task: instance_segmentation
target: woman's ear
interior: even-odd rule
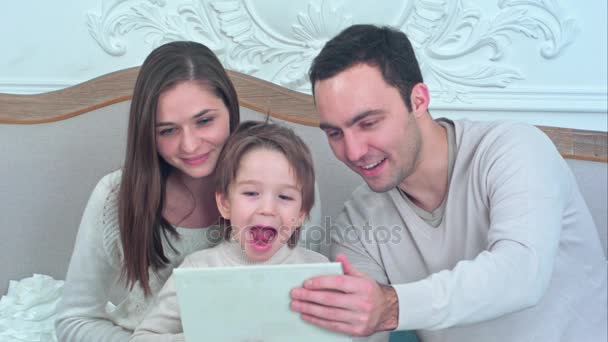
[[[222,193],[216,191],[215,195],[216,203],[221,216],[225,219],[228,220],[230,219],[230,205],[226,195]]]

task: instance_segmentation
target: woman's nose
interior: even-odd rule
[[[183,129],[181,138],[180,145],[181,150],[187,153],[191,153],[195,151],[198,145],[198,139],[195,134],[191,130],[187,129]]]

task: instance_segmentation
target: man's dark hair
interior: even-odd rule
[[[315,83],[332,77],[345,70],[357,64],[365,64],[378,67],[386,83],[397,88],[408,110],[412,110],[410,100],[412,88],[418,83],[423,82],[420,68],[411,43],[405,33],[386,26],[382,27],[371,25],[354,25],[347,28],[326,43],[319,54],[314,60],[309,71],[309,76],[314,96]]]

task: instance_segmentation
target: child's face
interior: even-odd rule
[[[225,219],[231,219],[232,233],[238,240],[251,261],[263,261],[267,260],[286,243],[296,228],[300,226],[305,218],[305,214],[302,210],[302,192],[291,166],[282,153],[266,148],[255,148],[244,155],[240,162],[235,180],[229,187],[228,195],[217,193],[216,199],[220,212]]]

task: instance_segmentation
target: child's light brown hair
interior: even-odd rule
[[[314,204],[315,180],[314,167],[310,151],[305,143],[290,128],[273,123],[256,121],[245,121],[240,124],[226,142],[218,158],[215,175],[216,193],[228,194],[228,188],[236,179],[240,163],[244,155],[255,149],[264,148],[279,152],[286,158],[295,174],[296,180],[301,189],[302,201],[302,211],[308,216],[311,209]],[[288,246],[292,248],[296,246],[300,236],[300,228],[299,226],[288,240]],[[230,223],[224,219],[225,238],[229,239],[231,232]]]

